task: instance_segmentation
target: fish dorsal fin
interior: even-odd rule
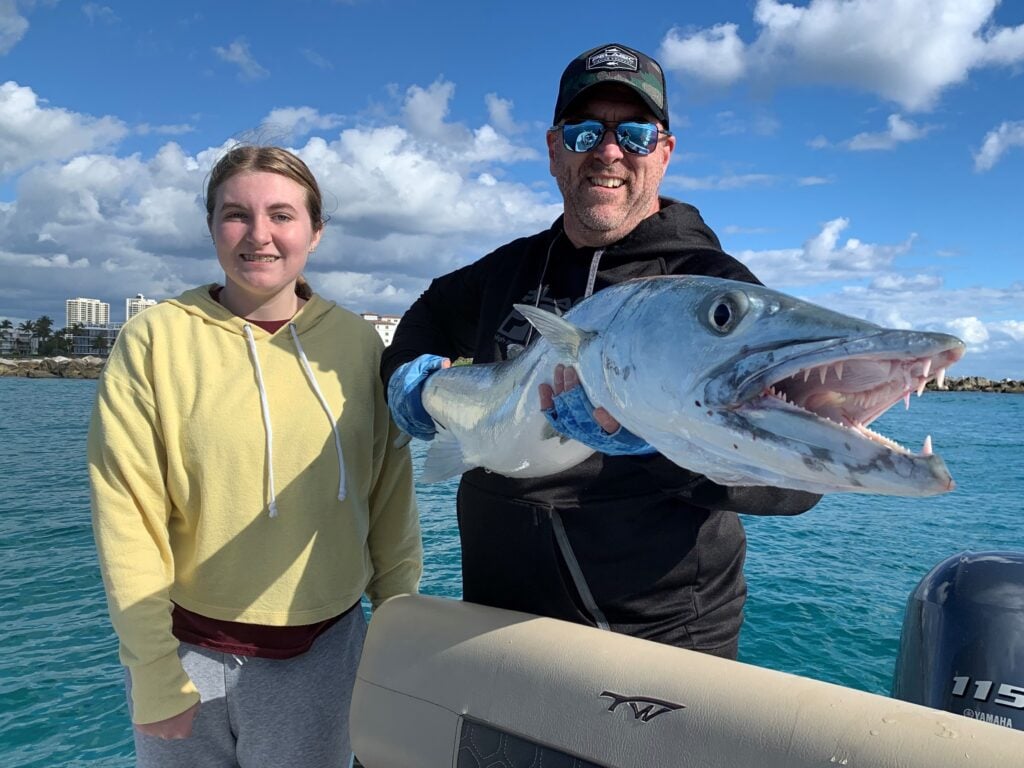
[[[594,338],[598,334],[580,329],[560,316],[531,305],[519,304],[513,304],[514,308],[520,312],[542,336],[548,340],[555,348],[574,359],[579,358],[579,350],[582,345]]]
[[[435,437],[432,441],[426,457],[424,461],[420,481],[427,483],[433,483],[457,476],[475,468],[474,464],[467,462],[455,437],[446,429],[439,426]]]

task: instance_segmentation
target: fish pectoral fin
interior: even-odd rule
[[[478,466],[467,462],[463,454],[461,446],[456,439],[448,430],[438,429],[436,435],[429,448],[423,464],[423,469],[419,479],[426,483],[436,483],[460,475]]]
[[[583,343],[593,338],[598,334],[580,329],[563,318],[534,306],[522,304],[513,304],[514,308],[520,312],[542,336],[548,340],[555,348],[574,359],[578,358],[579,348]]]

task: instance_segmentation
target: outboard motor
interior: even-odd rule
[[[1024,553],[1000,551],[974,553],[965,551],[938,564],[924,577],[908,599],[892,691],[895,698],[1024,731]]]

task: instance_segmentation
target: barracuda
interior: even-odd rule
[[[431,483],[480,466],[511,477],[535,477],[558,473],[588,458],[592,450],[553,431],[540,411],[538,384],[551,379],[556,363],[574,366],[589,398],[675,463],[725,485],[767,485],[820,493],[849,492],[912,496],[938,495],[956,487],[942,459],[933,453],[930,436],[915,453],[868,427],[893,404],[921,395],[931,379],[941,388],[946,369],[964,355],[964,342],[946,334],[884,328],[757,285],[703,276],[675,276],[634,280],[601,290],[560,317],[531,306],[515,305],[543,337],[518,357],[506,362],[450,368],[431,375],[423,389],[423,403],[439,430],[426,459],[422,479]]]

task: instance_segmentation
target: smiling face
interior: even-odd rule
[[[617,241],[633,230],[641,221],[659,210],[658,191],[675,144],[675,137],[661,135],[654,151],[645,156],[625,152],[617,145],[613,130],[607,130],[600,144],[587,153],[574,153],[564,147],[560,130],[552,130],[547,135],[551,175],[556,179],[564,200],[564,229],[575,246],[603,247]],[[657,122],[639,98],[620,86],[610,85],[584,97],[565,114],[568,121],[595,119],[612,124],[626,121]]]
[[[281,174],[261,171],[244,171],[231,176],[218,187],[209,224],[219,261],[225,273],[225,286],[220,298],[223,305],[237,314],[255,319],[277,320],[291,317],[302,303],[295,293],[296,281],[306,264],[308,255],[319,243],[322,227],[314,227],[309,210],[306,191],[301,185]]]

